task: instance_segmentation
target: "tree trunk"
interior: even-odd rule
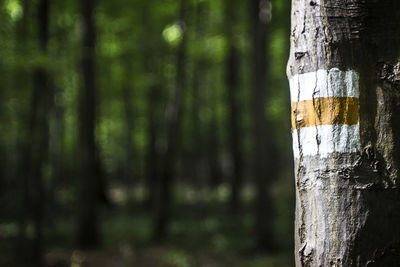
[[[94,0],[81,1],[82,29],[82,59],[81,63],[83,80],[83,87],[80,94],[79,119],[80,163],[80,169],[81,173],[80,182],[80,191],[78,213],[77,246],[84,249],[95,247],[98,243],[99,239],[98,218],[98,199],[99,185],[97,175],[98,174],[97,151],[95,140],[96,107],[95,76],[95,36],[94,13]]]
[[[204,141],[201,132],[201,123],[199,117],[199,112],[201,103],[200,96],[201,88],[203,83],[200,80],[204,71],[204,60],[200,59],[193,59],[193,66],[191,84],[192,91],[191,98],[191,105],[189,105],[191,121],[191,127],[190,131],[191,143],[190,156],[191,180],[194,186],[201,186],[202,184],[200,164],[203,154],[203,145]],[[204,35],[204,18],[205,2],[196,1],[195,8],[192,30],[193,34],[193,39],[198,40]]]
[[[23,189],[24,207],[20,210],[25,213],[21,218],[20,225],[20,249],[27,250],[22,252],[23,261],[26,261],[36,266],[42,266],[43,234],[44,207],[45,189],[42,170],[44,162],[47,161],[49,128],[48,114],[50,107],[50,93],[48,73],[46,69],[40,66],[33,70],[33,92],[32,92],[28,132],[29,143],[25,146],[24,165]],[[48,32],[49,4],[48,0],[40,0],[37,7],[37,35],[38,47],[42,54],[46,56],[49,36]],[[29,240],[26,236],[26,227],[30,218],[33,223],[33,227],[34,231],[33,240]]]
[[[31,148],[32,142],[27,141],[26,136],[30,136],[32,132],[32,115],[27,119],[23,118],[21,119],[27,126],[26,135],[19,133],[17,148],[18,149],[17,164],[21,167],[17,171],[18,178],[21,191],[21,195],[19,202],[18,234],[17,243],[16,260],[23,262],[29,260],[26,232],[30,209],[26,203],[30,203],[29,188],[29,172]],[[29,35],[28,33],[29,15],[31,11],[31,4],[29,0],[24,0],[21,2],[23,13],[21,20],[17,23],[16,48],[16,54],[27,56],[27,39]],[[19,78],[23,76],[30,77],[30,74],[20,68],[16,73],[15,82],[15,87],[17,88],[28,87],[28,83]],[[31,110],[33,110],[31,105]]]
[[[43,226],[45,206],[45,188],[42,171],[44,161],[48,160],[49,134],[49,122],[48,113],[50,109],[51,93],[49,85],[49,76],[46,69],[39,67],[34,73],[34,92],[32,109],[35,109],[32,116],[37,116],[31,121],[37,125],[32,125],[34,133],[33,134],[34,149],[32,150],[31,159],[32,160],[31,169],[33,205],[33,217],[35,233],[33,244],[33,261],[37,266],[41,266],[42,262],[43,238]],[[38,24],[38,36],[39,46],[43,54],[47,54],[47,48],[49,37],[49,33],[48,29],[49,23],[49,0],[41,0],[39,3],[37,16]]]
[[[400,141],[400,29],[400,2],[396,0],[367,1],[363,0],[294,0],[292,4],[292,28],[290,57],[287,70],[291,89],[293,147],[295,160],[296,186],[295,258],[297,266],[400,266],[400,193],[399,189]]]
[[[210,187],[214,189],[222,183],[223,179],[223,175],[221,167],[220,156],[220,151],[221,147],[219,135],[219,129],[217,111],[217,92],[211,88],[209,88],[210,91],[208,101],[210,101],[210,106],[211,104],[210,111],[210,119],[207,131],[208,140],[207,145],[207,152],[208,156],[207,157],[209,172],[209,183]]]
[[[135,174],[136,170],[134,169],[135,151],[135,145],[133,141],[133,136],[135,128],[134,120],[135,118],[134,109],[132,103],[133,90],[131,83],[131,79],[127,78],[132,76],[133,64],[130,63],[133,61],[130,54],[126,54],[124,59],[122,59],[122,63],[124,67],[125,73],[125,78],[122,83],[122,93],[125,116],[126,132],[126,139],[125,143],[126,155],[126,159],[124,169],[124,186],[126,187],[127,199],[129,203],[132,199],[130,191],[133,183],[135,179]]]
[[[239,87],[239,56],[238,48],[236,47],[235,36],[235,28],[237,16],[236,15],[236,0],[228,0],[226,3],[226,24],[228,44],[228,56],[226,62],[226,85],[228,93],[228,101],[230,113],[229,114],[230,134],[229,138],[230,146],[230,150],[233,166],[233,170],[231,178],[231,191],[230,208],[231,212],[236,213],[240,207],[240,192],[243,181],[243,162],[241,144],[240,121],[240,103],[238,99]]]
[[[149,140],[148,147],[146,155],[146,178],[147,198],[145,204],[147,208],[151,209],[156,207],[157,183],[159,179],[160,165],[159,154],[157,148],[157,134],[159,127],[157,122],[158,114],[156,107],[160,105],[161,95],[160,97],[161,90],[160,85],[154,85],[149,88],[149,91],[147,97],[148,113],[148,136]]]
[[[268,13],[270,5],[268,0],[252,0],[251,6],[252,30],[253,28],[252,39],[252,61],[253,97],[252,101],[253,123],[253,127],[252,131],[253,135],[253,167],[257,192],[255,205],[256,219],[256,240],[258,248],[269,249],[273,248],[272,231],[273,233],[272,224],[272,203],[269,194],[268,188],[272,179],[272,170],[273,160],[271,148],[271,135],[268,131],[265,115],[266,98],[267,52],[267,31]]]
[[[65,134],[65,108],[60,100],[61,96],[65,89],[63,86],[56,85],[52,76],[50,83],[52,88],[51,91],[51,102],[49,118],[49,163],[51,170],[51,177],[49,182],[47,195],[46,198],[46,203],[47,223],[52,226],[55,226],[55,219],[58,215],[59,207],[56,200],[57,190],[66,179],[63,152],[63,142]],[[68,38],[67,36],[68,30],[63,27],[63,25],[55,26],[54,37],[56,44],[57,57],[61,57],[66,56],[64,51],[68,51]],[[52,7],[56,10],[62,10],[66,5],[60,2]]]
[[[182,39],[178,48],[176,65],[177,69],[176,80],[176,87],[171,99],[167,107],[166,114],[166,149],[163,156],[162,171],[159,183],[159,193],[156,206],[154,237],[155,240],[161,240],[165,238],[171,214],[173,177],[176,173],[176,168],[178,152],[181,115],[182,96],[184,88],[185,76],[186,46],[187,39],[185,31],[186,31],[185,19],[186,5],[186,0],[181,0],[180,2],[179,21],[182,32]]]
[[[190,171],[192,185],[200,187],[202,184],[202,179],[200,166],[201,158],[202,160],[203,137],[201,133],[201,129],[199,116],[199,112],[201,103],[200,96],[200,91],[201,85],[199,80],[203,71],[203,67],[201,62],[195,61],[193,64],[195,65],[193,70],[192,83],[192,90],[190,112],[191,121],[192,121],[190,133],[191,138],[190,163],[191,173]],[[197,16],[196,25],[198,28],[198,23],[199,14]]]
[[[145,175],[146,197],[144,204],[147,209],[153,211],[157,204],[157,184],[159,180],[161,170],[161,154],[158,147],[160,137],[162,116],[163,112],[163,84],[159,76],[152,84],[147,87],[146,100],[147,110],[146,114],[147,120],[147,132],[148,144],[146,149],[145,162]],[[150,1],[149,4],[144,5],[141,12],[143,14],[142,19],[143,30],[141,33],[141,37],[143,41],[141,50],[143,51],[140,58],[145,73],[150,74],[154,74],[159,66],[159,59],[164,53],[164,47],[159,45],[161,36],[148,33],[150,32],[154,32],[151,12],[152,3]]]

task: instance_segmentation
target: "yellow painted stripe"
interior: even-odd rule
[[[294,130],[298,128],[309,127],[319,125],[331,125],[342,124],[353,125],[358,123],[359,117],[359,107],[358,98],[354,97],[329,97],[325,98],[316,98],[313,100],[307,100],[293,103],[291,111],[292,121],[292,129]]]

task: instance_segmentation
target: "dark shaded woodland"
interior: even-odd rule
[[[289,43],[289,0],[112,0],[5,0],[0,3],[0,266],[292,266],[294,201],[291,151],[290,147],[289,90],[285,72]]]

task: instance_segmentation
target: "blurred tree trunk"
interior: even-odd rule
[[[46,203],[45,208],[47,215],[48,215],[46,219],[48,223],[53,224],[57,215],[58,207],[56,200],[56,196],[58,191],[59,186],[63,180],[64,175],[64,171],[63,158],[62,156],[63,152],[62,143],[64,135],[64,116],[65,114],[64,109],[59,102],[60,95],[62,90],[56,87],[53,82],[49,83],[54,87],[51,91],[51,97],[49,125],[49,163],[51,167],[51,178],[48,187],[48,191],[46,197]]]
[[[209,172],[209,184],[212,189],[214,189],[222,183],[223,179],[223,174],[221,166],[221,157],[220,159],[221,149],[220,135],[219,133],[220,129],[220,125],[218,122],[218,113],[217,111],[219,102],[218,93],[215,86],[208,86],[207,91],[207,100],[209,107],[210,115],[206,134],[207,138],[207,161]],[[209,71],[205,71],[203,78],[206,84],[211,84],[210,77],[212,77],[212,70],[211,66]]]
[[[159,179],[159,168],[160,170],[159,154],[157,148],[157,139],[158,125],[157,121],[158,113],[156,107],[160,105],[161,96],[160,95],[161,91],[159,85],[153,85],[150,89],[147,96],[147,103],[149,108],[148,113],[148,120],[149,124],[148,129],[148,135],[149,141],[148,148],[146,156],[146,178],[147,198],[145,203],[147,208],[154,208],[156,205],[157,186],[157,182]]]
[[[66,89],[64,84],[63,86],[57,85],[55,77],[51,77],[50,83],[52,88],[51,93],[51,102],[49,133],[49,149],[50,157],[51,177],[48,189],[46,205],[47,220],[53,227],[59,208],[56,198],[60,186],[65,179],[65,169],[63,153],[63,142],[65,134],[64,130],[65,124],[65,109],[63,105],[62,96]],[[57,57],[61,58],[67,54],[69,41],[68,38],[68,31],[64,25],[56,25],[54,32],[54,37],[57,48]],[[53,10],[64,10],[69,3],[64,2],[59,2],[53,6]]]
[[[192,91],[191,100],[191,116],[192,126],[190,135],[192,139],[191,156],[192,163],[191,163],[193,182],[193,186],[204,186],[206,181],[204,179],[204,161],[207,156],[207,147],[203,127],[204,129],[204,123],[200,118],[200,112],[205,104],[203,100],[206,71],[207,67],[209,64],[208,59],[198,56],[193,58],[193,65],[191,85]],[[207,24],[206,20],[209,9],[209,3],[202,1],[196,1],[194,12],[194,22],[192,27],[193,36],[192,38],[199,42],[204,38]]]
[[[147,114],[148,125],[147,130],[148,143],[145,158],[145,184],[147,193],[144,204],[146,208],[153,211],[157,205],[157,184],[160,178],[161,158],[161,154],[158,147],[160,138],[161,124],[160,123],[163,111],[162,105],[163,95],[163,86],[160,77],[157,77],[149,87],[148,87],[146,96]],[[143,6],[142,15],[143,13],[142,22],[143,26],[142,37],[142,51],[141,60],[144,67],[144,70],[147,75],[153,75],[158,72],[159,65],[158,58],[162,57],[164,53],[164,49],[160,49],[161,37],[159,35],[155,38],[153,29],[154,25],[151,20],[152,2],[150,2]]]
[[[368,1],[360,0],[347,1],[337,0],[314,1],[297,0],[292,2],[292,28],[290,57],[287,70],[291,88],[293,144],[296,178],[296,203],[295,246],[296,266],[400,266],[400,176],[400,30],[400,2],[396,0]]]
[[[124,178],[125,186],[127,190],[128,202],[131,198],[130,190],[135,178],[134,159],[135,153],[135,149],[133,140],[134,130],[134,110],[132,105],[132,101],[133,89],[131,85],[131,73],[133,68],[132,64],[133,58],[129,55],[125,55],[125,57],[123,60],[125,75],[123,82],[122,89],[122,93],[124,109],[125,113],[126,133],[126,143],[125,147],[126,151],[126,158],[124,174]]]
[[[20,211],[26,214],[21,216],[20,227],[20,249],[26,250],[20,254],[28,256],[22,260],[37,266],[41,266],[42,262],[43,238],[43,230],[45,191],[42,171],[44,162],[48,159],[48,148],[49,126],[48,115],[50,107],[50,90],[48,73],[45,66],[38,66],[33,71],[33,90],[31,100],[28,134],[29,141],[24,149],[25,165],[24,163],[25,171],[23,179],[23,191],[24,207]],[[48,36],[49,4],[48,0],[40,0],[37,9],[37,37],[39,49],[44,56],[47,52]],[[30,219],[33,223],[34,234],[32,241],[28,240],[26,233],[27,221]]]
[[[207,157],[209,169],[210,180],[210,184],[211,188],[214,188],[221,184],[223,179],[222,174],[220,158],[220,142],[218,132],[219,127],[218,123],[217,114],[217,107],[218,103],[215,90],[210,93],[210,97],[209,99],[211,107],[211,116],[207,133],[208,137],[208,157]]]
[[[19,205],[18,232],[16,259],[22,261],[29,261],[26,232],[30,208],[26,203],[31,203],[29,193],[29,172],[31,149],[32,142],[27,141],[25,136],[20,131],[18,139],[17,149],[19,150],[17,160],[20,164],[16,164],[22,166],[17,171],[21,189],[21,197]],[[21,20],[17,23],[16,46],[16,54],[26,56],[27,52],[27,39],[29,30],[28,29],[28,16],[30,13],[30,1],[26,0],[22,0],[22,6],[23,14]],[[19,69],[16,73],[15,81],[16,87],[22,87],[21,83],[25,82],[19,77],[30,77],[28,73],[23,70]],[[27,125],[27,132],[26,136],[30,136],[32,131],[31,115],[28,120],[24,118],[20,119]],[[24,83],[23,87],[28,87],[28,85]]]
[[[192,90],[191,115],[192,126],[191,131],[191,135],[192,137],[190,158],[191,164],[191,171],[192,181],[194,186],[200,186],[201,184],[200,177],[201,179],[200,169],[200,165],[202,153],[202,137],[200,128],[199,111],[200,100],[199,98],[200,80],[202,69],[201,63],[195,62],[195,66],[193,72]]]
[[[179,144],[179,136],[180,130],[182,97],[184,89],[185,76],[186,46],[187,39],[185,19],[186,7],[186,0],[180,0],[179,21],[179,25],[181,28],[182,38],[178,47],[176,67],[177,71],[176,78],[176,87],[171,99],[167,107],[166,114],[166,146],[162,164],[162,171],[159,184],[158,195],[155,218],[154,239],[159,241],[165,237],[171,214],[172,198],[172,193],[173,179],[176,174],[176,168]]]
[[[267,121],[265,117],[266,107],[266,99],[267,51],[267,24],[269,20],[270,4],[269,0],[252,0],[251,8],[252,28],[252,61],[253,99],[252,103],[253,113],[253,167],[256,185],[256,200],[255,204],[256,216],[256,231],[257,247],[262,248],[269,249],[273,248],[273,226],[272,222],[273,214],[273,205],[269,190],[273,174],[272,172],[274,161],[272,153],[272,144],[271,135],[267,128]]]
[[[44,205],[45,197],[45,187],[42,175],[43,161],[48,160],[49,136],[49,120],[48,115],[51,104],[51,89],[49,85],[49,77],[48,72],[44,67],[40,67],[34,71],[34,91],[32,108],[33,113],[32,116],[37,116],[36,118],[32,117],[32,127],[36,129],[33,135],[35,139],[34,146],[36,146],[32,152],[32,160],[33,160],[31,176],[33,180],[34,215],[34,222],[35,234],[33,247],[34,262],[41,266],[43,245],[43,223],[45,207]],[[39,3],[37,16],[38,24],[38,37],[40,50],[46,56],[49,37],[49,0],[40,0]]]
[[[235,27],[237,18],[236,13],[236,0],[226,0],[226,16],[225,20],[228,43],[226,66],[225,74],[226,76],[226,86],[228,91],[229,103],[229,121],[230,127],[229,134],[230,148],[233,166],[233,171],[231,179],[231,191],[230,208],[231,212],[236,213],[240,207],[240,193],[243,182],[243,161],[241,145],[240,120],[240,103],[238,98],[240,74],[239,65],[239,59],[238,50],[235,38]]]
[[[83,87],[80,93],[79,114],[79,131],[80,163],[80,193],[78,203],[77,245],[81,248],[85,249],[97,246],[99,242],[98,193],[100,190],[98,163],[98,158],[95,137],[96,109],[95,70],[95,43],[94,0],[86,0],[80,2],[81,7],[82,25],[82,59],[81,63],[83,80]]]
[[[191,106],[187,109],[190,109],[191,121],[191,130],[190,135],[192,140],[191,142],[190,163],[191,173],[190,173],[192,180],[194,186],[200,186],[201,183],[199,170],[202,153],[202,137],[200,129],[199,110],[200,101],[199,96],[199,90],[201,86],[200,77],[202,77],[203,65],[201,60],[193,59],[193,74],[191,84],[192,91],[191,98]],[[202,18],[203,8],[204,2],[196,1],[194,13],[193,38],[195,39],[199,39],[203,33],[203,23]]]

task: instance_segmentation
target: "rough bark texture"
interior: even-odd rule
[[[296,194],[295,253],[297,266],[400,266],[400,202],[399,179],[400,135],[400,66],[399,62],[400,44],[400,1],[394,0],[292,0],[292,22],[290,58],[287,71],[290,81],[296,80],[298,75],[316,72],[322,70],[337,72],[353,72],[357,76],[356,83],[347,84],[344,88],[346,94],[355,87],[359,87],[359,125],[357,149],[341,152],[334,149],[332,153],[322,154],[323,142],[316,126],[317,153],[304,153],[307,147],[300,134],[305,128],[293,130],[295,149]],[[355,141],[348,133],[342,132],[340,138]],[[333,139],[324,145],[338,145],[339,139]],[[328,82],[340,88],[339,81],[333,80]],[[297,114],[292,114],[296,123],[301,121]],[[299,83],[298,96],[305,88]],[[297,102],[296,97],[292,95],[292,102]],[[313,111],[321,115],[321,109]]]

